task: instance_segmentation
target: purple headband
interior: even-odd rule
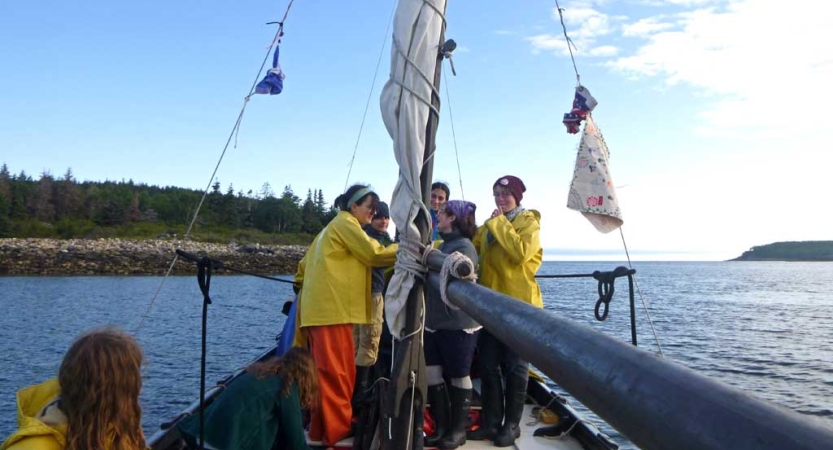
[[[447,210],[455,216],[461,219],[465,217],[469,214],[474,214],[476,207],[474,203],[462,200],[449,200],[442,206]]]

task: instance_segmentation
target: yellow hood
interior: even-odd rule
[[[0,450],[61,450],[65,445],[66,423],[48,424],[38,417],[43,408],[57,397],[60,393],[60,388],[56,378],[43,383],[22,389],[17,393],[18,415],[18,421],[19,429],[14,433],[0,446]]]

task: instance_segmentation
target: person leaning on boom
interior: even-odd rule
[[[57,378],[21,390],[17,393],[19,429],[0,445],[1,450],[134,450],[147,448],[141,424],[141,410],[139,396],[142,384],[141,371],[143,352],[133,337],[115,328],[102,328],[83,334],[73,343],[61,362]]]
[[[514,176],[508,175],[499,178],[492,186],[496,207],[491,216],[478,230],[473,242],[479,256],[479,283],[491,289],[543,309],[542,295],[535,276],[541,266],[543,253],[539,238],[540,224],[540,212],[533,210],[528,210],[520,205],[526,189],[522,181]],[[468,438],[474,440],[493,439],[496,446],[511,446],[520,435],[520,427],[527,386],[529,364],[485,329],[480,332],[478,348],[481,367],[482,407],[482,420],[480,428],[468,434]]]
[[[311,413],[310,438],[327,446],[332,446],[349,435],[352,415],[351,398],[353,393],[356,373],[353,325],[371,323],[371,268],[391,266],[395,263],[398,244],[392,244],[386,247],[367,235],[361,226],[371,222],[379,201],[378,195],[365,185],[356,184],[352,186],[333,202],[340,210],[334,219],[316,236],[298,267],[294,282],[301,286],[298,303],[300,333],[296,334],[295,345],[304,345],[306,339],[318,372],[322,407]]]
[[[482,327],[464,312],[445,303],[439,290],[429,285],[426,289],[424,348],[428,386],[427,397],[435,425],[434,433],[425,438],[425,447],[438,447],[443,450],[455,449],[466,443],[466,430],[472,396],[472,384],[470,373],[478,332]],[[447,254],[459,253],[466,256],[476,265],[477,261],[477,252],[471,240],[477,229],[475,219],[476,204],[467,201],[451,200],[440,207],[438,215],[438,227],[442,241],[439,250]],[[445,382],[446,377],[450,383],[448,387]]]

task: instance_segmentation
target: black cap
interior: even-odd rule
[[[375,219],[378,218],[385,217],[390,218],[390,212],[387,203],[380,201],[377,206],[376,208],[376,212],[373,218]]]

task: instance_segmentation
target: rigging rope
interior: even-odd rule
[[[247,105],[249,100],[254,93],[257,84],[270,55],[272,49],[276,44],[280,45],[280,40],[283,35],[284,23],[295,0],[290,0],[281,22],[278,22],[279,27],[271,44],[267,47],[265,56],[255,78],[254,82],[250,88],[248,94],[244,99],[243,105],[228,138],[197,207],[186,231],[183,240],[187,241],[204,202],[210,189],[220,165],[232,140],[236,135],[241,123]],[[178,255],[175,255],[161,282],[135,330],[134,333],[138,333],[141,329],[173,268],[178,259]]]
[[[634,274],[633,278],[641,301],[648,320],[658,348],[660,356],[664,357],[660,343],[654,326],[649,313],[646,302],[643,296],[637,280],[635,274]],[[629,268],[633,269],[631,261],[621,226],[620,225],[619,229],[628,262]]]
[[[394,1],[387,27],[384,34],[383,43],[380,51],[371,85],[362,119],[354,149],[354,151],[349,163],[347,178],[346,179],[344,189],[346,191],[349,183],[350,177],[357,152],[366,118],[376,81],[380,65],[388,39],[390,27],[396,10],[397,2]]]
[[[570,56],[576,77],[577,82],[577,86],[581,86],[580,77],[573,52],[573,48],[577,49],[571,38],[568,36],[563,14],[564,9],[560,7],[558,0],[555,0],[555,2],[566,43]],[[648,320],[658,348],[660,356],[664,356],[657,334],[649,313],[646,302],[642,293],[635,275],[634,276],[634,281],[642,303],[646,316]],[[619,229],[627,259],[629,268],[633,269],[621,225]],[[558,276],[543,276],[541,278],[554,278]],[[602,140],[604,139],[599,128],[599,134]]]
[[[576,76],[577,82],[577,86],[581,86],[580,77],[577,68],[573,52],[575,45],[567,33],[566,26],[564,22],[563,13],[564,10],[559,6],[558,0],[555,0],[555,2],[559,16],[560,21],[565,39],[566,44],[569,52]]]
[[[465,196],[463,190],[463,186],[460,161],[453,118],[451,106],[450,95],[448,85],[448,80],[444,70],[442,74],[445,82],[446,97],[446,101],[448,108],[449,119],[450,121],[456,160],[458,172],[458,178],[460,186],[461,194],[461,199],[465,201]]]

